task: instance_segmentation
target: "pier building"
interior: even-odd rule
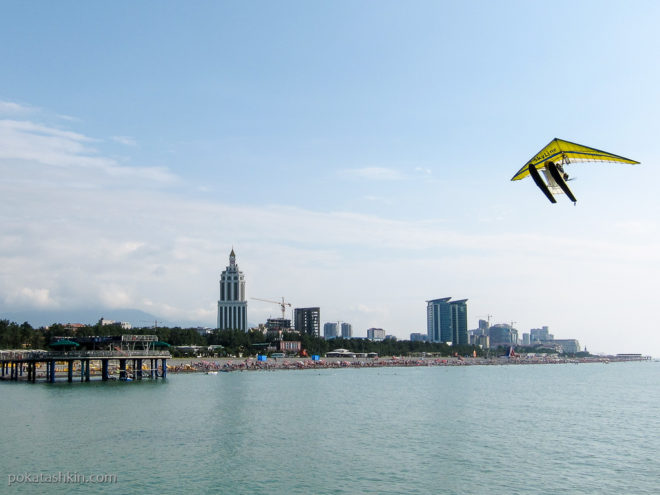
[[[133,380],[167,378],[167,360],[171,358],[168,344],[158,341],[156,335],[123,335],[117,336],[59,338],[50,345],[51,351],[0,351],[0,379],[13,381],[24,380],[35,383],[39,377],[50,383],[54,383],[56,379],[66,377],[68,382],[74,381],[74,375],[79,376],[80,381],[90,381],[92,376],[99,376],[103,382],[112,379]]]
[[[247,304],[245,290],[245,280],[244,275],[236,263],[236,257],[233,247],[229,257],[229,264],[221,274],[220,281],[220,297],[218,305],[217,328],[221,330],[228,329],[235,329],[247,331]]]

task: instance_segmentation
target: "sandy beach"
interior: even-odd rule
[[[245,358],[174,358],[168,361],[168,373],[255,371],[306,369],[394,367],[439,366],[473,366],[502,365],[588,363],[605,363],[628,360],[609,357],[564,358],[539,356],[510,358],[506,357],[483,358],[453,357],[401,357],[392,356],[369,359],[365,358],[352,358],[330,357],[314,361],[310,358],[293,357],[281,358],[269,358],[265,361],[258,361],[255,357]]]

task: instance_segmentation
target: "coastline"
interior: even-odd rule
[[[652,361],[650,356],[633,356],[595,356],[580,358],[564,358],[541,356],[525,356],[484,358],[480,357],[401,357],[393,356],[374,358],[366,358],[328,357],[315,361],[307,357],[269,358],[265,361],[259,361],[256,357],[242,358],[228,357],[207,359],[197,358],[167,358],[167,374],[201,373],[214,374],[223,372],[252,371],[306,370],[361,368],[438,367],[475,366],[509,366],[563,364],[583,364]],[[108,371],[110,380],[121,379],[118,365],[111,365]],[[100,364],[90,366],[89,377],[101,377]],[[55,369],[56,379],[67,376],[67,369]],[[126,378],[131,380],[135,379],[131,365],[126,367]],[[36,379],[46,378],[46,373],[42,368],[36,371]],[[29,381],[28,374],[21,374],[16,381]],[[9,374],[0,377],[0,381],[12,381]],[[76,378],[81,374],[80,368],[75,368]],[[148,369],[143,368],[143,373],[149,373]]]
[[[650,361],[650,357],[644,356],[638,359],[624,358],[613,356],[599,356],[580,358],[518,357],[498,357],[494,358],[466,357],[401,357],[392,356],[376,358],[353,358],[331,357],[315,361],[308,358],[295,357],[287,358],[270,358],[266,361],[259,361],[255,358],[214,358],[210,359],[194,358],[173,358],[168,361],[168,373],[195,373],[249,371],[299,370],[304,369],[400,367],[461,366],[535,365],[544,364],[588,364],[597,363],[606,364],[615,362]]]

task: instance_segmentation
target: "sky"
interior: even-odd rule
[[[651,1],[332,1],[197,1],[4,1],[0,7],[0,312],[83,309],[139,309],[169,320],[215,326],[220,275],[233,248],[247,280],[248,319],[253,325],[279,315],[279,306],[251,299],[284,299],[296,307],[320,306],[321,320],[351,322],[355,336],[366,336],[366,328],[377,327],[401,339],[426,330],[426,300],[444,297],[468,300],[468,327],[476,329],[479,319],[511,324],[521,333],[547,325],[556,338],[575,338],[592,353],[640,352],[660,357],[660,337],[656,327],[660,272],[658,116],[660,112],[659,3]],[[551,205],[530,180],[511,182],[514,173],[555,136],[641,161],[640,165],[574,164],[569,167],[576,206],[563,195]]]

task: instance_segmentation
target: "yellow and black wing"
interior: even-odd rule
[[[520,180],[526,177],[530,174],[529,168],[534,166],[537,170],[545,167],[546,163],[550,161],[557,163],[566,163],[590,161],[612,162],[616,163],[639,164],[637,161],[607,152],[575,143],[555,138],[542,149],[531,159],[513,176],[512,181]]]

